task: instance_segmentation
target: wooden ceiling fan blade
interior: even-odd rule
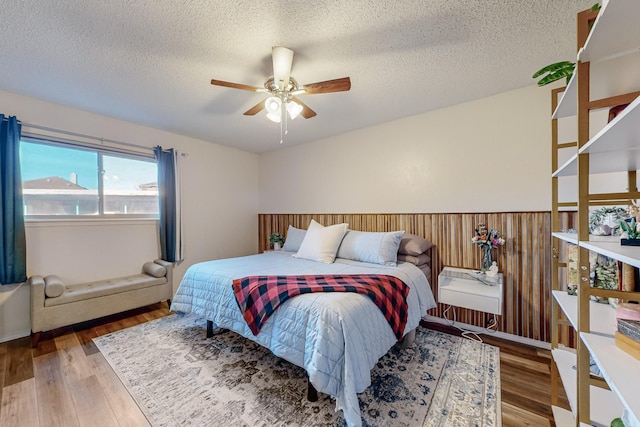
[[[350,77],[341,78],[309,84],[306,84],[303,86],[306,91],[306,94],[316,94],[337,92],[344,91],[349,91],[351,87]]]
[[[264,90],[264,88],[247,85],[218,80],[212,79],[210,84],[214,85],[232,88],[244,90],[254,92]]]
[[[298,98],[293,96],[292,100],[299,104],[303,109],[301,113],[300,114],[306,119],[312,118],[318,114],[315,111],[310,108]]]
[[[246,115],[251,116],[255,115],[261,111],[265,108],[265,101],[267,100],[263,100],[242,114]]]

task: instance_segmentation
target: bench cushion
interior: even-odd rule
[[[167,283],[167,278],[163,277],[157,278],[147,274],[139,274],[120,278],[103,280],[84,284],[72,285],[67,285],[64,293],[60,296],[56,298],[45,298],[45,307],[61,305],[77,301],[90,299],[123,292],[131,291],[147,287],[159,285]]]

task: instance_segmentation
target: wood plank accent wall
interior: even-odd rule
[[[460,213],[370,214],[259,214],[259,248],[261,252],[269,248],[268,236],[275,231],[285,235],[289,225],[306,230],[311,218],[324,225],[329,225],[346,222],[350,229],[365,231],[390,231],[401,230],[421,236],[433,242],[435,246],[432,250],[432,276],[430,283],[437,300],[437,275],[444,266],[479,269],[483,252],[470,242],[477,224],[484,223],[490,228],[498,229],[507,241],[503,247],[493,250],[492,254],[505,278],[503,315],[498,317],[498,330],[507,333],[541,341],[550,342],[551,241],[550,212],[517,212],[512,213]],[[451,310],[455,310],[457,320],[464,323],[484,327],[487,321],[484,313],[453,307],[447,314],[451,319]],[[429,314],[441,317],[446,306],[439,304],[437,308],[430,310]]]

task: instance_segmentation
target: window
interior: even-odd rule
[[[24,203],[24,212],[27,218],[38,218],[56,216],[102,216],[106,217],[129,216],[157,218],[158,211],[157,163],[153,158],[49,141],[22,138],[20,146],[21,169]]]

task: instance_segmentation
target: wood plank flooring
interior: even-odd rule
[[[0,427],[30,427],[71,426],[128,427],[149,426],[148,422],[91,339],[101,335],[169,315],[166,302],[43,334],[38,347],[32,350],[29,337],[0,344]],[[484,335],[484,342],[501,347],[501,385],[503,426],[554,426],[550,406],[550,355],[548,351]],[[429,323],[428,327],[455,334],[456,330],[443,325]],[[562,398],[562,406],[567,407],[566,398]]]

